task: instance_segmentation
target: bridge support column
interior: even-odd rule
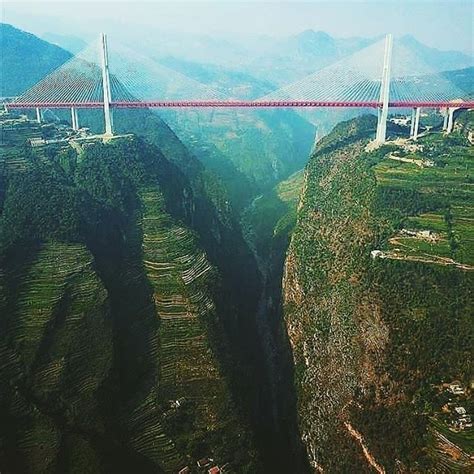
[[[107,47],[107,40],[106,36],[103,32],[101,36],[102,50],[102,83],[103,89],[104,111],[105,131],[105,135],[113,136],[112,122],[112,118],[110,106],[111,98],[111,92],[109,74],[108,54]]]
[[[421,109],[420,107],[416,107],[415,110],[415,117],[413,133],[412,138],[416,141],[418,137],[419,127],[419,123],[420,119]]]
[[[73,107],[71,109],[71,118],[72,126],[73,130],[78,130],[79,128],[78,115],[77,108]]]
[[[38,123],[41,123],[42,121],[41,113],[40,108],[37,107],[36,110],[36,119]]]
[[[447,124],[446,133],[449,134],[452,132],[454,123],[453,118],[453,113],[454,115],[455,108],[448,108],[448,115]]]
[[[448,126],[448,119],[449,111],[446,107],[446,109],[442,109],[443,121],[443,131],[446,131]]]
[[[378,113],[378,120],[376,136],[376,142],[379,144],[384,144],[386,137],[386,127],[388,114],[390,83],[391,56],[392,52],[392,34],[387,34],[385,44],[384,61],[380,94],[380,102],[382,106]]]
[[[410,127],[410,133],[409,138],[412,138],[414,134],[415,125],[416,115],[416,108],[413,108],[412,111]]]

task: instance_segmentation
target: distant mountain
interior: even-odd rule
[[[298,56],[307,54],[320,58],[327,57],[332,59],[336,56],[340,57],[352,53],[357,50],[367,46],[379,38],[370,39],[364,38],[335,38],[322,31],[306,30],[277,43],[276,47],[278,51],[287,54],[295,54]]]
[[[270,92],[274,89],[274,85],[267,81],[258,79],[245,72],[217,65],[191,61],[173,56],[169,56],[159,60],[160,64],[179,72],[184,75],[209,86],[214,90],[219,92],[228,97],[244,99],[254,99],[262,96]]]
[[[234,204],[245,204],[248,199],[280,181],[305,165],[314,137],[314,126],[292,110],[250,110],[220,109],[211,111],[196,110],[184,115],[172,110],[161,110],[160,115],[173,129],[182,141],[189,146],[206,167],[214,171],[225,183]],[[164,65],[209,86],[230,98],[252,99],[263,96],[273,90],[274,86],[267,81],[257,79],[247,73],[215,65],[197,63],[169,57],[159,61]],[[247,185],[242,186],[243,179]]]
[[[474,95],[474,67],[470,67],[468,68],[460,69],[452,71],[447,71],[443,73],[443,76],[454,84],[455,86],[471,95]]]
[[[181,32],[177,33],[167,31],[150,34],[150,30],[146,30],[133,37],[133,44],[139,44],[142,53],[154,59],[160,59],[169,56],[173,56],[185,60],[203,63],[209,63],[222,65],[227,67],[232,66],[236,66],[247,61],[251,52],[247,46],[234,41],[230,41],[220,37],[214,37],[202,34],[189,34]]]
[[[246,69],[251,74],[261,79],[270,81],[279,85],[287,84],[302,78],[380,40],[382,37],[366,38],[335,38],[324,32],[320,31],[307,30],[295,35],[291,36],[276,42],[263,53],[249,62]],[[473,65],[473,58],[459,51],[443,51],[429,47],[421,43],[412,36],[404,36],[397,39],[395,45],[406,48],[410,59],[423,65],[425,71],[438,72],[466,68]]]
[[[473,66],[474,62],[474,58],[473,57],[458,51],[443,51],[429,47],[420,42],[410,35],[406,35],[399,39],[399,43],[406,47],[421,58],[425,64],[431,68],[435,72],[439,72],[467,68]]]
[[[378,39],[357,38],[337,39],[322,31],[307,30],[298,34],[278,41],[260,56],[254,59],[248,66],[248,70],[257,77],[269,80],[277,84],[283,84],[297,80],[369,45]]]
[[[58,34],[50,32],[46,32],[41,38],[74,54],[76,54],[85,48],[88,44],[83,40],[75,36],[63,35]]]
[[[0,95],[5,97],[18,95],[26,90],[46,75],[61,65],[71,57],[71,53],[55,45],[49,43],[31,34],[16,28],[8,24],[0,23],[0,33],[2,54],[0,65]]]

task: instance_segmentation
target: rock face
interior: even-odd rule
[[[466,459],[442,459],[436,437],[441,432],[453,438],[441,413],[442,383],[454,378],[469,383],[469,368],[463,359],[470,353],[464,337],[473,330],[469,326],[469,286],[472,282],[472,272],[413,258],[412,254],[397,253],[397,259],[371,259],[370,254],[373,249],[385,248],[403,221],[423,212],[445,212],[446,208],[463,205],[466,212],[470,196],[463,192],[466,176],[446,184],[446,168],[438,171],[422,170],[411,164],[395,165],[407,167],[402,180],[395,182],[386,165],[388,149],[383,148],[371,153],[363,151],[375,124],[370,117],[363,117],[337,126],[331,134],[320,141],[306,169],[304,188],[299,207],[296,227],[288,251],[283,280],[284,317],[293,353],[300,434],[313,470],[323,472],[423,472],[442,463],[454,469],[466,468]],[[459,138],[459,149],[451,148],[451,153],[465,153],[465,161],[473,163],[464,138]],[[440,157],[444,139],[440,137],[438,147],[430,156]],[[453,258],[469,258],[466,253],[454,251]],[[471,248],[467,238],[460,247]],[[430,189],[423,186],[430,175]],[[411,200],[418,202],[418,209],[414,210]],[[453,201],[456,188],[461,195]],[[450,362],[440,363],[439,357],[444,357]]]

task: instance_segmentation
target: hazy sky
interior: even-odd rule
[[[85,38],[95,37],[99,32],[121,29],[131,34],[148,29],[156,34],[161,30],[219,35],[266,35],[279,36],[297,33],[306,29],[322,30],[339,37],[361,36],[372,37],[391,32],[396,35],[411,34],[427,45],[442,49],[456,49],[472,54],[473,48],[473,1],[392,0],[366,1],[315,1],[303,2],[290,0],[275,2],[239,2],[223,0],[211,2],[191,1],[162,2],[157,0],[145,2],[130,2],[110,0],[100,2],[60,0],[51,2],[38,0],[34,1],[3,2],[3,21],[39,35],[48,32],[73,35]]]

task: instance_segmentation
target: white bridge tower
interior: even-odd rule
[[[110,106],[111,100],[111,93],[109,73],[108,53],[107,46],[107,39],[106,34],[102,33],[101,36],[102,76],[103,95],[104,107],[105,135],[112,136],[113,134],[113,124],[111,110]]]
[[[383,66],[380,96],[379,101],[382,107],[378,109],[378,120],[376,136],[376,142],[379,144],[384,144],[386,137],[386,127],[388,115],[390,84],[391,64],[393,40],[391,34],[387,34],[385,42],[384,62]]]

